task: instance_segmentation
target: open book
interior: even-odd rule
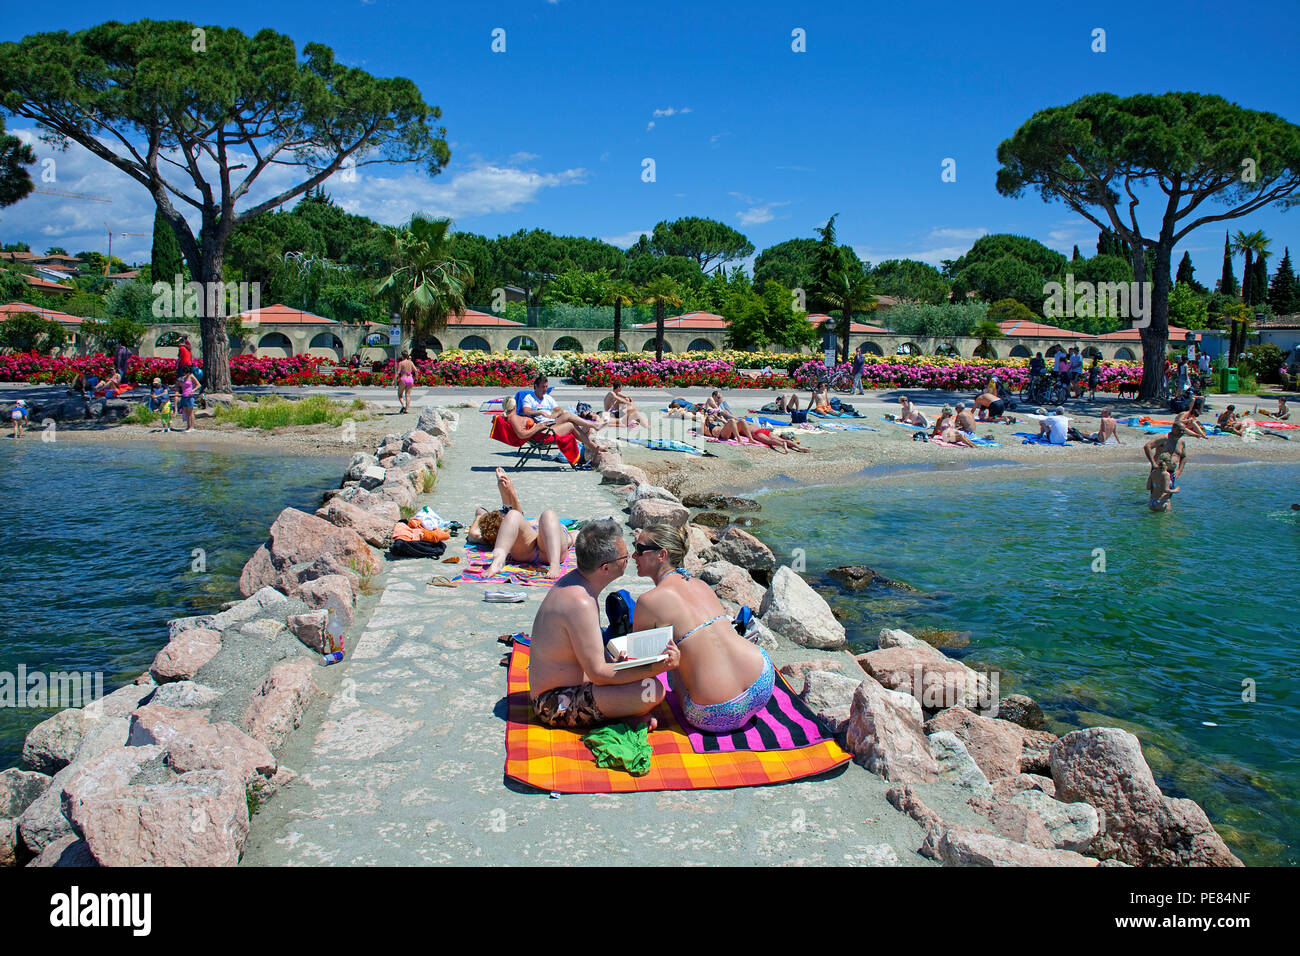
[[[615,671],[661,662],[668,657],[663,653],[673,634],[673,629],[670,625],[647,630],[634,632],[611,639],[606,643],[607,654],[614,660],[625,653],[629,659],[614,664]]]

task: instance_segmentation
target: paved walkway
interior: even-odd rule
[[[529,587],[525,604],[483,604],[484,584],[464,582],[455,590],[426,586],[430,576],[463,567],[423,558],[390,563],[383,589],[346,662],[321,671],[322,688],[338,687],[314,706],[287,745],[281,761],[302,775],[255,815],[243,862],[247,865],[565,864],[928,864],[914,852],[924,837],[919,827],[884,802],[885,781],[851,764],[824,779],[771,787],[618,795],[547,795],[504,778],[505,676],[497,635],[529,629],[545,590]],[[488,418],[471,409],[459,409],[462,418],[434,492],[422,499],[441,514],[469,524],[475,506],[496,504],[494,469],[511,461],[487,436]],[[611,514],[623,521],[623,503],[597,475],[546,464],[530,466],[515,477],[521,501],[529,515],[550,506],[563,517],[588,518]],[[777,663],[820,655],[793,647],[772,654]],[[932,806],[948,808],[956,793],[937,784]],[[650,582],[627,577],[618,583],[640,594]],[[463,554],[463,538],[454,538],[446,555]]]

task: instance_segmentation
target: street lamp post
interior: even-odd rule
[[[824,364],[829,369],[835,365],[836,351],[836,319],[829,315],[823,327],[823,338]]]

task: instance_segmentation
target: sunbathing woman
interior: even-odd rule
[[[834,411],[830,404],[829,389],[827,383],[823,382],[817,385],[811,392],[810,404],[810,409],[826,414],[834,414]]]
[[[500,511],[488,511],[480,508],[466,534],[466,542],[492,548],[493,556],[487,571],[488,577],[498,573],[508,559],[516,563],[548,564],[548,577],[559,578],[561,566],[577,536],[563,527],[554,511],[547,509],[536,519],[525,521],[511,478],[502,468],[496,468],[498,489],[503,505]]]
[[[931,433],[931,437],[950,444],[961,445],[968,447],[977,447],[973,441],[964,433],[957,428],[957,421],[950,406],[945,405]]]
[[[799,443],[773,435],[771,428],[756,428],[747,421],[736,418],[724,418],[721,413],[709,416],[701,430],[710,437],[722,440],[749,441],[766,445],[783,454],[788,454],[790,450],[802,453],[809,453],[809,449],[802,447]]]
[[[897,420],[901,423],[926,428],[930,427],[930,423],[923,413],[911,403],[907,396],[901,396],[898,400],[900,404],[900,412]]]
[[[670,625],[680,653],[680,667],[669,672],[669,683],[680,698],[686,721],[703,731],[726,734],[743,728],[767,705],[775,683],[774,667],[766,652],[739,636],[710,585],[691,577],[682,567],[688,545],[681,530],[663,523],[639,529],[633,548],[637,574],[651,579],[656,585],[637,599],[633,627],[638,630]]]
[[[1285,398],[1278,397],[1278,408],[1276,412],[1271,412],[1267,410],[1260,410],[1257,405],[1254,413],[1258,416],[1266,416],[1274,419],[1278,421],[1286,421],[1289,417],[1289,410]]]

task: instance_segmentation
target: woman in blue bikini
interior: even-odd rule
[[[682,566],[688,546],[682,531],[664,523],[638,530],[633,548],[638,575],[653,579],[655,587],[638,598],[633,625],[635,631],[671,625],[681,654],[681,666],[669,675],[670,684],[680,696],[685,717],[695,727],[713,733],[728,733],[744,727],[767,704],[775,683],[774,667],[766,652],[739,636],[710,586],[691,577]]]

